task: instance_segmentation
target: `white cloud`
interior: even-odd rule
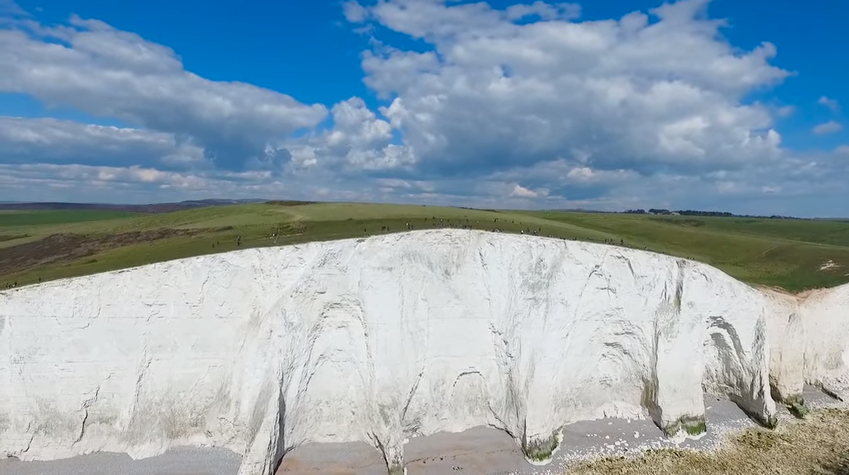
[[[367,10],[354,0],[343,3],[343,12],[346,19],[350,22],[354,23],[358,23],[362,22],[367,18],[368,14],[368,10]]]
[[[812,128],[812,132],[818,135],[822,135],[834,133],[841,131],[843,127],[841,124],[835,121],[830,121],[825,123],[819,124]]]
[[[536,198],[541,194],[537,192],[526,188],[525,188],[518,184],[516,184],[510,194],[510,196],[516,197],[527,198]]]
[[[828,108],[834,112],[839,112],[839,103],[836,99],[831,99],[825,96],[821,96],[818,100],[817,103],[824,106]]]
[[[328,146],[349,146],[361,148],[373,148],[374,146],[387,143],[392,137],[390,124],[384,120],[378,119],[374,113],[368,109],[362,99],[354,98],[335,104],[332,110],[334,122],[334,129],[327,138]]]
[[[80,165],[27,164],[16,166],[0,165],[0,170],[16,184],[30,186],[35,184],[49,187],[53,185],[60,184],[77,188],[90,187],[125,187],[129,185],[148,185],[155,184],[161,187],[175,187],[189,189],[202,186],[204,180],[194,175],[176,172],[168,172],[155,169],[136,166],[124,167],[92,166]]]
[[[18,199],[22,193],[27,193],[25,199],[40,200],[67,201],[67,193],[74,193],[78,200],[113,201],[115,194],[120,193],[121,202],[143,202],[190,199],[217,196],[247,197],[272,196],[285,186],[269,171],[258,170],[241,172],[207,170],[203,171],[170,171],[133,165],[124,167],[37,163],[33,164],[0,165],[0,186],[2,199]],[[297,191],[312,189],[312,184],[305,186],[295,184],[288,186]]]
[[[328,130],[321,130],[300,139],[285,142],[285,146],[297,159],[291,164],[296,168],[315,165],[331,168],[340,173],[347,167],[355,171],[371,171],[403,168],[412,164],[413,159],[407,148],[393,143],[393,127],[389,122],[380,118],[368,108],[362,99],[354,97],[333,106],[332,113],[334,125]]]
[[[661,20],[652,24],[644,13],[632,13],[619,20],[573,22],[564,19],[518,24],[510,20],[518,14],[493,9],[484,3],[452,5],[436,1],[389,0],[370,8],[370,15],[386,27],[430,43],[434,51],[406,51],[386,46],[365,56],[366,83],[394,102],[382,112],[403,132],[404,141],[421,169],[457,173],[480,173],[507,166],[530,165],[571,155],[577,148],[592,156],[589,165],[596,169],[673,167],[683,169],[735,166],[771,159],[780,153],[781,136],[772,127],[772,115],[766,106],[741,104],[741,98],[754,88],[774,84],[788,74],[768,63],[776,49],[768,42],[749,52],[740,53],[717,36],[718,22],[696,18],[706,2],[689,0],[652,10]]]
[[[11,0],[0,0],[0,14],[4,15],[15,16],[28,16],[27,12],[22,9],[15,1]]]
[[[776,115],[783,118],[791,116],[796,110],[795,106],[789,105],[788,106],[784,106],[780,107],[776,110]]]
[[[135,34],[117,30],[102,22],[74,17],[68,26],[53,29],[31,22],[17,23],[17,28],[0,30],[0,91],[31,94],[50,105],[66,105],[100,116],[113,117],[143,128],[188,137],[204,149],[207,157],[223,168],[240,169],[249,159],[263,159],[267,145],[285,139],[297,130],[315,127],[327,114],[323,105],[305,105],[287,95],[243,83],[210,81],[185,70],[178,56],[170,48],[147,41]]]
[[[549,4],[539,0],[531,4],[518,4],[508,7],[505,11],[506,17],[511,20],[519,20],[531,16],[537,16],[543,20],[570,19],[579,18],[581,11],[580,5],[571,3]]]
[[[0,163],[72,163],[98,165],[131,165],[141,163],[150,163],[168,167],[196,167],[205,165],[203,150],[189,142],[176,140],[173,134],[136,129],[84,124],[76,122],[46,118],[32,119],[0,116]]]
[[[485,177],[463,178],[437,177],[425,179],[374,178],[364,183],[359,175],[347,176],[315,166],[281,178],[267,171],[232,172],[210,169],[202,171],[167,171],[138,166],[112,167],[63,164],[0,165],[0,199],[68,200],[70,196],[79,201],[114,201],[117,194],[122,202],[148,202],[215,197],[362,201],[457,205],[490,208],[578,208],[608,210],[657,207],[726,210],[743,213],[778,213],[804,216],[845,215],[845,203],[849,196],[845,186],[849,162],[836,153],[815,158],[793,158],[745,172],[719,170],[703,176],[666,173],[643,176],[629,171],[589,183],[565,181],[562,187],[547,189],[540,178],[545,172],[569,173],[569,165],[562,163],[557,167],[547,164],[531,169],[502,170]]]

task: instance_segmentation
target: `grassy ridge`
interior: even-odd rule
[[[432,229],[437,222],[488,230],[498,228],[506,232],[536,231],[541,235],[597,242],[623,242],[627,246],[695,259],[715,266],[746,282],[781,287],[791,291],[836,285],[849,281],[849,222],[575,213],[543,211],[476,210],[431,206],[340,203],[256,204],[212,207],[157,214],[138,214],[104,211],[0,212],[0,285],[17,281],[19,285],[45,280],[76,276],[184,257],[247,248],[356,237],[406,230],[408,223],[415,229]]]
[[[545,212],[539,214],[553,220],[560,220],[617,234],[634,247],[643,247],[657,252],[689,258],[718,267],[736,278],[750,283],[780,287],[792,291],[799,291],[811,288],[834,286],[849,281],[849,223],[826,221],[747,219],[718,217],[650,216],[617,214],[601,215]],[[821,270],[830,260],[836,267]]]

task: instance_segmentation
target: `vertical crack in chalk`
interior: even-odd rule
[[[73,441],[72,446],[80,442],[83,438],[85,434],[86,425],[89,417],[89,409],[92,405],[98,401],[99,394],[101,389],[101,385],[99,383],[95,390],[95,393],[93,397],[84,401],[81,408],[85,411],[83,419],[81,423],[80,431],[76,439]]]

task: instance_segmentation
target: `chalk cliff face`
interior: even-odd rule
[[[269,475],[286,451],[304,442],[367,441],[383,452],[390,473],[402,472],[404,438],[489,424],[511,433],[529,458],[546,459],[555,443],[557,429],[574,421],[611,416],[649,416],[670,433],[697,429],[704,421],[703,391],[728,396],[764,425],[774,423],[775,404],[770,396],[770,383],[792,393],[807,376],[830,380],[846,376],[848,331],[835,332],[833,318],[849,309],[849,287],[804,302],[755,290],[706,265],[640,251],[594,244],[463,230],[437,230],[204,256],[35,286],[0,293],[0,453],[25,459],[51,459],[98,451],[121,451],[138,458],[155,455],[177,445],[220,446],[245,454],[240,475]],[[802,339],[771,356],[774,335]],[[806,318],[819,322],[808,328]]]
[[[769,320],[769,330],[772,349],[770,365],[770,379],[778,399],[792,401],[801,396],[803,385],[807,383],[817,386],[838,399],[849,401],[849,284],[834,288],[814,291],[797,296],[790,296],[767,291],[769,313],[773,316]]]
[[[834,289],[816,291],[806,296],[799,306],[805,327],[804,364],[804,379],[823,388],[827,392],[845,401],[849,399],[849,346],[849,284]]]

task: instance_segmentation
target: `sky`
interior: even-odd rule
[[[815,217],[849,217],[849,67],[842,28],[849,2],[786,2],[598,0],[584,3],[430,0],[192,1],[0,0],[0,201],[58,201],[140,203],[212,198],[251,198],[412,203],[471,207],[621,210],[635,208],[693,209]]]

